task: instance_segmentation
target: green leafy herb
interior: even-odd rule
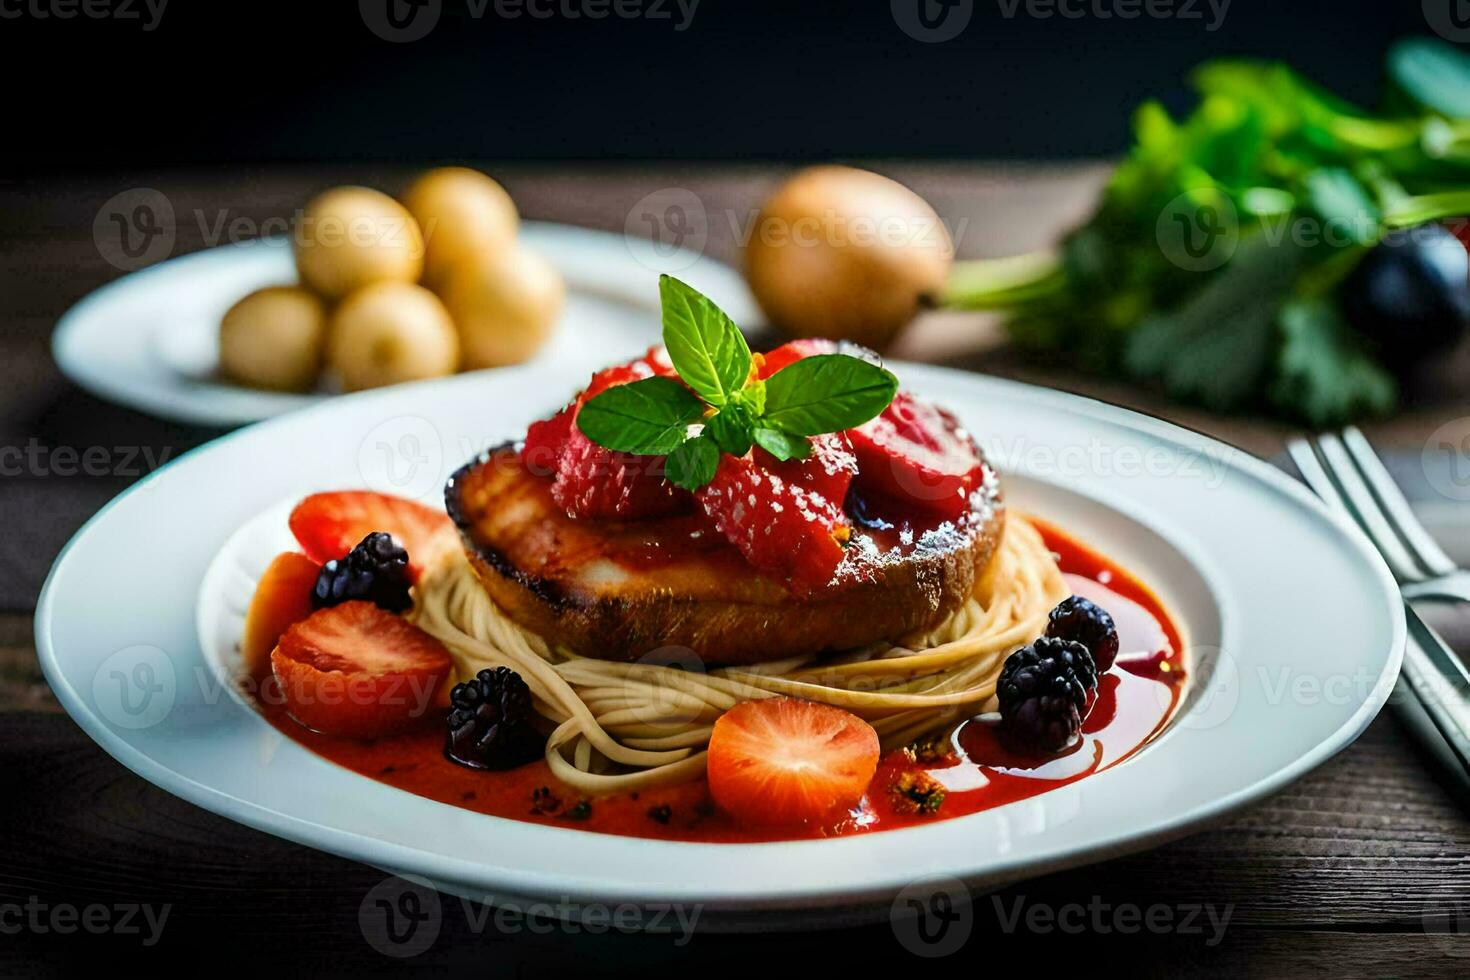
[[[670,482],[685,489],[694,490],[712,481],[718,466],[720,449],[711,438],[702,435],[685,441],[668,455],[665,466],[665,473]]]
[[[1338,290],[1388,231],[1470,214],[1470,55],[1439,39],[1419,38],[1395,43],[1386,58],[1390,85],[1380,113],[1353,105],[1314,84],[1284,64],[1235,59],[1206,62],[1191,75],[1200,100],[1187,116],[1172,119],[1157,101],[1142,104],[1133,119],[1134,146],[1113,173],[1091,217],[1046,252],[954,264],[944,301],[952,307],[1004,311],[1012,342],[1100,373],[1124,373],[1156,383],[1174,397],[1221,410],[1263,410],[1318,426],[1391,409],[1397,396],[1390,375],[1337,307]],[[781,402],[773,386],[767,401]]]
[[[744,386],[750,373],[752,357],[743,335],[727,315],[706,297],[679,280],[662,274],[659,281],[663,324],[663,340],[674,368],[689,387],[712,406],[723,406],[729,397]]]
[[[1422,106],[1452,118],[1470,118],[1470,57],[1450,45],[1424,38],[1409,38],[1396,43],[1390,50],[1387,63],[1390,77],[1400,90]]]
[[[810,436],[853,428],[867,422],[888,406],[897,390],[897,379],[889,372],[862,359],[840,354],[822,354],[795,361],[769,378],[766,383],[765,410],[762,417],[770,427],[790,434]]]
[[[776,429],[762,427],[754,429],[752,436],[753,442],[779,460],[804,459],[811,453],[811,444],[805,437],[786,433]]]
[[[705,408],[690,391],[671,378],[653,377],[626,384],[613,386],[588,401],[577,414],[577,425],[589,439],[613,451],[661,456],[671,452],[686,440],[688,427],[702,417]]]
[[[718,469],[721,452],[739,458],[758,445],[779,460],[803,459],[812,451],[807,437],[857,427],[884,411],[897,391],[897,378],[880,366],[846,354],[824,354],[796,361],[764,380],[752,377],[753,358],[737,326],[710,300],[686,284],[665,275],[660,279],[665,343],[679,379],[655,377],[609,388],[584,403],[575,422],[588,439],[617,452],[666,457],[665,476],[676,485],[692,491],[710,482]]]
[[[1391,408],[1397,395],[1394,379],[1363,352],[1349,326],[1343,321],[1335,306],[1321,299],[1288,301],[1277,318],[1284,335],[1277,374],[1270,397],[1298,409],[1311,424],[1321,427],[1339,424],[1363,414],[1381,414]]]

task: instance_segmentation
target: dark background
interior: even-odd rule
[[[674,0],[622,0],[661,5],[668,19],[498,18],[493,6],[474,18],[470,0],[440,0],[441,18],[423,40],[391,44],[372,33],[357,0],[317,2],[171,0],[150,32],[143,0],[85,0],[120,5],[140,19],[37,16],[63,0],[0,0],[0,85],[7,96],[4,174],[17,176],[171,166],[314,161],[408,160],[969,158],[1016,159],[1107,156],[1127,146],[1127,112],[1143,98],[1158,95],[1175,108],[1187,104],[1186,70],[1205,58],[1227,55],[1283,57],[1339,93],[1371,105],[1378,92],[1384,47],[1396,36],[1428,32],[1421,0],[1233,0],[1216,31],[1208,0],[1173,0],[1194,7],[1195,19],[1034,18],[1007,0],[975,0],[967,29],[945,43],[920,43],[900,30],[888,1],[701,0],[686,30]]]

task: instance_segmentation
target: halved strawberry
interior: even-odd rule
[[[321,563],[344,556],[367,535],[375,531],[387,532],[408,552],[410,573],[415,581],[424,570],[459,548],[457,532],[446,514],[411,500],[369,491],[340,491],[312,494],[295,507],[289,519],[290,529],[309,557]]]
[[[840,509],[843,505],[849,488],[858,471],[857,461],[847,434],[839,432],[815,436],[810,439],[811,451],[806,459],[781,461],[757,446],[751,453],[756,464],[794,485],[820,494]]]
[[[667,377],[675,377],[677,374],[667,350],[663,345],[655,345],[649,348],[642,361],[650,367],[654,374]]]
[[[750,564],[803,596],[819,590],[830,582],[844,555],[843,545],[852,531],[841,509],[822,495],[758,466],[751,457],[722,456],[713,481],[695,492],[695,499],[725,538],[738,548]]]
[[[798,360],[820,354],[838,353],[839,346],[835,341],[819,338],[803,338],[786,343],[763,355],[763,361],[758,370],[758,376],[762,379],[768,378],[781,369]]]
[[[576,414],[587,400],[611,387],[674,371],[661,347],[653,347],[643,359],[605,369],[594,374],[588,386],[572,403],[553,417],[530,425],[521,453],[522,463],[531,474],[553,477],[552,497],[570,516],[578,518],[628,520],[672,515],[690,509],[690,495],[664,480],[663,458],[613,452],[592,442],[575,427]]]
[[[326,733],[361,738],[374,738],[405,729],[424,719],[436,704],[437,696],[451,672],[451,658],[442,643],[402,618],[365,601],[352,601],[316,612],[288,629],[271,655],[272,669],[291,716],[307,727]]]
[[[690,508],[690,495],[664,479],[664,461],[662,457],[616,453],[594,443],[574,426],[560,454],[551,493],[553,498],[570,516],[578,518],[627,520],[671,515]]]
[[[284,552],[275,557],[265,570],[258,582],[246,614],[241,649],[244,666],[251,677],[260,678],[269,674],[271,653],[286,629],[312,615],[311,594],[320,571],[318,564],[300,553]]]
[[[743,701],[715,721],[708,748],[707,772],[710,791],[717,804],[742,821],[753,824],[810,824],[831,821],[859,803],[875,772],[881,751],[877,734],[868,723],[848,712],[830,705],[790,698]]]
[[[968,505],[969,495],[984,479],[985,464],[972,437],[953,414],[901,390],[880,416],[849,433],[858,463],[858,485],[952,518],[962,514]]]
[[[537,476],[554,478],[561,455],[571,435],[576,408],[576,404],[569,406],[550,418],[533,422],[528,428],[521,452],[521,460],[527,471]]]

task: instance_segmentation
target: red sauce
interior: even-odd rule
[[[257,698],[261,713],[285,735],[341,766],[413,794],[494,816],[604,833],[662,839],[715,842],[747,842],[870,833],[956,817],[1032,797],[1111,766],[1133,754],[1163,728],[1177,706],[1185,677],[1180,633],[1152,592],[1127,572],[1050,525],[1034,521],[1076,590],[1109,609],[1118,624],[1122,649],[1116,667],[1104,677],[1078,743],[1061,754],[1038,759],[1011,754],[998,742],[992,723],[973,717],[917,754],[897,749],[884,757],[866,798],[849,816],[834,826],[754,829],[740,825],[714,805],[703,780],[666,788],[588,800],[553,778],[543,761],[508,772],[483,772],[462,767],[445,759],[442,718],[434,716],[417,731],[369,743],[313,732],[293,721],[272,697]],[[938,812],[924,812],[894,784],[945,789]]]

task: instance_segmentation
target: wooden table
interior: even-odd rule
[[[36,593],[55,552],[87,517],[135,478],[127,473],[75,477],[47,463],[0,479],[0,737],[5,793],[0,822],[0,957],[10,973],[94,955],[162,958],[174,964],[204,953],[210,963],[358,973],[397,966],[364,941],[357,912],[383,873],[239,827],[154,789],[101,752],[60,710],[36,667],[31,623]],[[1215,974],[1466,975],[1470,963],[1470,822],[1437,783],[1394,719],[1385,714],[1356,744],[1297,784],[1216,828],[1148,852],[1030,881],[976,901],[970,941],[942,965],[977,972],[1013,953],[1036,956],[1038,969],[1115,965],[1152,976],[1186,969]],[[61,380],[47,352],[50,328],[68,305],[121,273],[98,252],[92,223],[104,201],[127,188],[156,187],[174,205],[178,254],[204,247],[223,217],[247,234],[269,217],[288,216],[313,190],[349,180],[397,189],[407,171],[274,169],[266,172],[157,173],[38,181],[0,187],[0,446],[110,450],[120,467],[123,448],[177,455],[218,433],[144,417],[95,400]],[[853,964],[895,973],[927,968],[897,942],[888,924],[836,933],[748,937],[702,935],[681,946],[668,937],[499,928],[450,901],[436,943],[411,962],[495,975],[556,976],[573,969],[592,975],[677,970],[683,976],[733,963],[745,973],[791,964],[810,972]],[[710,217],[707,252],[733,260],[742,229],[778,171],[752,167],[530,167],[495,168],[528,216],[620,231],[638,200],[665,187],[693,191]],[[998,255],[1040,245],[1084,214],[1105,167],[886,166],[927,196],[956,229],[962,256]],[[936,316],[917,325],[899,352],[1067,388],[1166,416],[1266,456],[1279,452],[1286,429],[1258,420],[1225,420],[1163,404],[1150,393],[1017,361],[994,348],[994,326],[980,317]],[[158,943],[145,947],[145,934],[58,932],[47,917],[53,910],[133,902],[170,909]],[[1399,417],[1369,431],[1380,444],[1418,448],[1438,424],[1465,411],[1433,391]],[[1039,906],[1062,914],[1068,928],[1007,928],[1013,914]],[[1166,908],[1174,929],[1122,931],[1154,905]],[[1230,917],[1221,935],[1204,915],[1179,928],[1195,905]],[[38,918],[16,930],[28,902]]]

